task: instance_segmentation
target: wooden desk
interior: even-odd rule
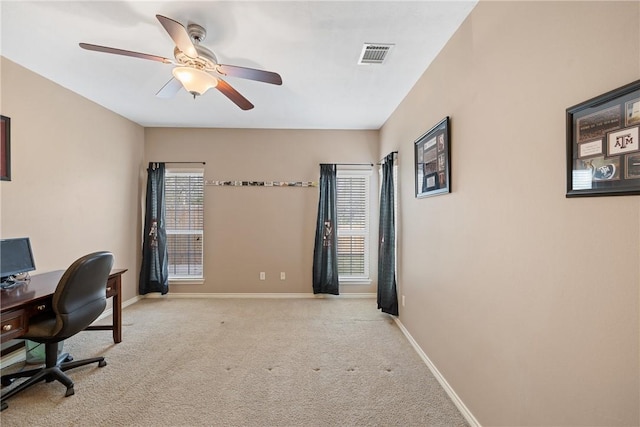
[[[52,298],[58,283],[65,270],[60,270],[32,276],[30,282],[18,286],[12,289],[0,291],[0,315],[1,319],[0,336],[0,342],[5,342],[12,339],[18,339],[27,332],[30,318],[36,315],[52,310]],[[111,271],[106,286],[106,297],[113,297],[113,325],[97,326],[89,326],[88,330],[112,330],[114,343],[120,343],[122,339],[121,314],[122,310],[121,277],[127,270],[122,268]]]

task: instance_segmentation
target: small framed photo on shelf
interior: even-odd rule
[[[640,80],[639,80],[566,109],[567,179],[566,197],[593,196],[634,195],[640,194]]]
[[[0,180],[5,181],[10,181],[11,179],[10,147],[10,118],[5,116],[0,115]]]
[[[450,182],[450,140],[449,117],[446,117],[420,137],[414,142],[415,150],[415,194],[416,198],[420,198],[448,193],[451,191]]]

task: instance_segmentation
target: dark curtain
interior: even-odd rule
[[[142,262],[139,281],[139,294],[145,294],[153,292],[168,293],[168,258],[165,222],[165,212],[164,189],[165,163],[149,163],[146,197],[146,206],[142,258]]]
[[[395,196],[393,171],[394,163],[394,153],[390,153],[384,160],[382,164],[382,182],[380,200],[378,270],[378,289],[377,296],[378,308],[386,313],[397,316],[398,314],[398,304],[396,284],[395,245],[395,221],[394,202]]]
[[[320,164],[320,170],[318,214],[315,240],[313,266],[313,290],[315,295],[320,293],[338,295],[339,293],[337,256],[337,218],[336,195],[336,164]]]

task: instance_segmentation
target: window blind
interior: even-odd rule
[[[338,271],[340,279],[369,279],[369,186],[370,176],[366,174],[357,174],[339,170],[336,179],[337,231]]]
[[[204,181],[202,172],[176,172],[168,170],[165,175],[165,204],[169,275],[169,279],[184,278],[203,278],[203,245],[204,201]]]

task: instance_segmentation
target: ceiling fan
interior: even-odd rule
[[[175,43],[174,54],[175,61],[164,57],[114,48],[85,43],[78,43],[81,48],[94,51],[122,55],[176,65],[172,72],[173,76],[155,95],[162,98],[171,98],[183,87],[195,97],[202,95],[210,88],[215,88],[228,98],[243,110],[253,109],[254,105],[219,76],[231,76],[278,85],[282,84],[281,76],[273,72],[230,65],[219,64],[214,53],[200,44],[206,38],[206,31],[202,26],[192,23],[185,27],[177,21],[157,14],[156,17]]]

